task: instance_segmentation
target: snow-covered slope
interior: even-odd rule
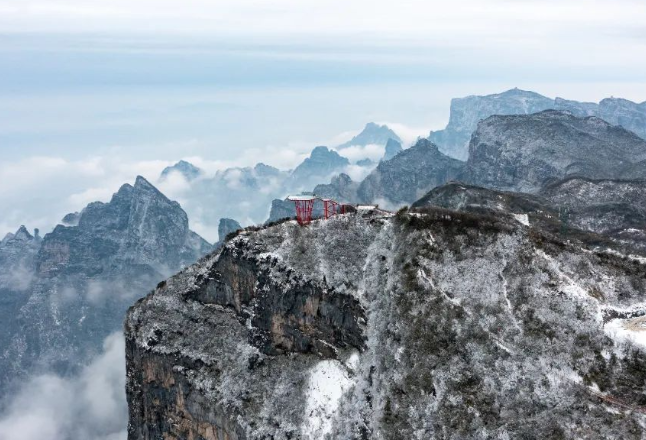
[[[369,212],[341,216],[300,228],[293,220],[264,229],[243,231],[222,249],[165,282],[129,310],[126,325],[130,440],[149,438],[309,439],[336,438],[428,439],[433,438],[642,438],[646,425],[646,348],[641,344],[646,306],[646,266],[638,261],[583,248],[576,240],[569,244],[515,220],[429,208],[416,212],[401,211],[397,215]]]

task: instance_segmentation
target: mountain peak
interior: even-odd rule
[[[401,143],[391,138],[389,138],[385,146],[385,151],[384,155],[383,160],[389,160],[396,156],[399,152],[403,151]]]
[[[337,147],[340,149],[346,148],[352,146],[364,146],[373,144],[380,145],[386,145],[388,139],[393,139],[399,142],[402,142],[398,135],[394,132],[386,125],[381,125],[370,121],[359,134],[355,136],[349,141]]]
[[[171,173],[178,173],[182,175],[186,180],[190,181],[195,179],[202,174],[202,170],[189,162],[184,160],[180,160],[175,164],[171,166],[165,168],[162,172],[160,177],[162,180],[167,178]]]

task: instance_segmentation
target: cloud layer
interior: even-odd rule
[[[122,334],[113,334],[105,340],[102,354],[96,358],[75,377],[66,378],[51,374],[35,376],[26,382],[7,405],[5,410],[0,416],[0,438],[15,440],[76,440],[81,439],[104,440],[126,440],[127,408],[125,396],[125,342]]]

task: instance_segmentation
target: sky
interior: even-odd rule
[[[0,236],[23,224],[47,232],[65,213],[82,209],[89,201],[107,200],[119,186],[141,174],[153,181],[165,166],[186,157],[210,170],[262,161],[283,168],[293,167],[315,144],[333,146],[348,139],[370,121],[390,124],[407,142],[447,124],[451,97],[493,93],[517,87],[556,97],[592,101],[616,95],[640,102],[646,99],[646,2],[634,0],[588,1],[525,0],[391,1],[376,0],[307,2],[292,0],[257,1],[155,0],[0,0],[0,207]]]

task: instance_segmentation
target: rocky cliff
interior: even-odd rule
[[[502,190],[536,193],[552,179],[560,179],[570,175],[599,179],[619,179],[629,174],[633,177],[643,169],[643,162],[646,158],[646,140],[621,127],[612,125],[596,117],[579,118],[564,112],[550,110],[530,115],[493,116],[479,123],[471,139],[465,177],[472,184]]]
[[[95,202],[90,204],[81,212],[77,226],[58,226],[45,237],[23,267],[23,278],[29,281],[28,288],[21,293],[22,302],[11,318],[1,322],[2,334],[7,338],[0,356],[0,393],[4,391],[4,386],[35,370],[65,374],[73,372],[101,349],[102,342],[106,336],[120,328],[127,307],[163,279],[194,262],[213,248],[189,228],[187,216],[178,203],[168,199],[146,180],[138,176],[134,185],[124,184],[108,203]]]
[[[399,205],[412,203],[431,189],[457,177],[461,174],[464,164],[460,161],[447,156],[439,151],[437,146],[425,139],[421,139],[414,146],[399,153],[390,160],[380,162],[377,168],[368,175],[360,184],[357,191],[357,199],[364,203],[380,203],[391,208]]]
[[[512,218],[427,208],[420,211],[385,215],[374,212],[346,215],[300,228],[292,220],[262,230],[241,232],[221,249],[165,282],[129,310],[125,325],[130,419],[129,439],[178,439],[465,438],[642,438],[646,425],[646,351],[643,322],[646,317],[646,265],[637,260],[588,249],[575,240],[568,244],[539,229],[525,226]]]
[[[614,125],[620,125],[646,139],[646,102],[640,104],[618,98],[607,98],[598,103],[591,103],[568,100],[561,98],[551,99],[536,93],[517,89],[513,89],[502,93],[483,96],[470,96],[463,98],[456,98],[451,101],[450,118],[447,127],[443,130],[431,132],[429,139],[440,146],[441,151],[451,156],[465,161],[468,156],[468,145],[471,135],[475,130],[479,121],[494,115],[520,115],[534,113],[550,109],[567,111],[578,117],[596,116]]]
[[[338,146],[337,149],[341,150],[353,146],[380,145],[386,145],[391,139],[397,142],[401,142],[401,140],[396,133],[391,130],[387,125],[382,125],[371,122],[369,122],[360,133],[347,142]]]

